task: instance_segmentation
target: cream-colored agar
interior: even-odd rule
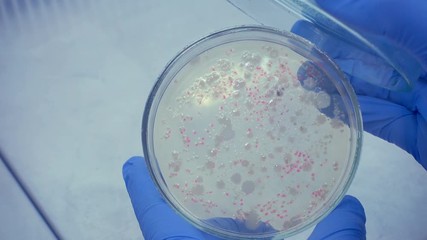
[[[351,130],[344,121],[345,115],[338,98],[323,88],[316,77],[326,77],[313,75],[300,80],[296,73],[307,60],[286,47],[272,43],[254,40],[229,43],[208,50],[186,65],[173,79],[164,94],[158,107],[154,128],[154,152],[167,186],[181,206],[197,218],[206,219],[217,217],[228,217],[245,220],[249,229],[255,228],[262,222],[269,224],[279,232],[297,228],[324,210],[324,205],[335,190],[349,160]]]

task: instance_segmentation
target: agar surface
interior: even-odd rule
[[[302,78],[297,76],[297,72],[307,60],[288,49],[277,44],[258,41],[242,41],[237,43],[228,43],[204,52],[182,69],[171,82],[159,105],[154,127],[154,148],[156,157],[168,188],[180,204],[198,218],[230,217],[243,220],[249,229],[255,228],[262,222],[269,224],[277,230],[282,231],[297,227],[321,211],[335,190],[347,164],[350,148],[350,130],[343,117],[345,112],[337,102],[339,98],[319,83],[318,78],[326,76],[307,75]]]

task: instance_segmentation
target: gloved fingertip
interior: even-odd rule
[[[126,180],[130,174],[130,173],[134,171],[136,166],[142,164],[140,163],[144,161],[144,158],[139,156],[134,156],[130,158],[123,164],[122,169],[122,174],[124,179]]]
[[[365,229],[366,218],[363,206],[355,197],[349,196],[345,196],[339,205],[327,216],[318,224],[311,235],[309,239],[311,240],[324,239],[332,240],[339,239],[357,240],[366,239],[366,227]]]
[[[318,40],[313,36],[317,36],[319,31],[313,24],[305,20],[300,20],[296,22],[292,25],[291,32],[296,34],[309,40],[312,42],[314,42]]]
[[[363,208],[362,203],[360,203],[359,199],[356,198],[350,195],[345,195],[340,204],[338,204],[338,206],[343,205],[354,204],[355,207],[356,205],[361,207],[362,208]]]
[[[361,203],[358,199],[353,196],[349,195],[346,195],[341,202],[337,207],[338,208],[346,209],[350,209],[355,212],[359,212],[363,218],[367,218],[365,216],[364,209]]]

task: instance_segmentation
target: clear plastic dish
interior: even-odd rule
[[[425,72],[421,63],[410,53],[405,50],[396,48],[394,43],[383,34],[366,31],[356,30],[349,25],[327,13],[318,5],[317,0],[277,0],[249,1],[227,0],[240,10],[261,24],[292,32],[305,38],[311,41],[322,51],[335,61],[342,71],[358,81],[364,81],[377,86],[395,91],[409,91],[420,76]]]
[[[203,38],[184,49],[167,65],[150,94],[143,117],[142,136],[145,157],[154,181],[169,204],[179,213],[198,228],[217,236],[235,239],[265,239],[286,237],[301,231],[316,223],[336,206],[345,194],[357,168],[362,140],[362,122],[355,94],[344,76],[329,58],[316,49],[314,45],[293,34],[259,26],[243,26],[220,31]]]

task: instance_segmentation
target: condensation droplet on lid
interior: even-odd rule
[[[211,149],[209,153],[211,157],[212,156],[216,156],[218,153],[218,149],[216,148],[212,148],[214,149]]]
[[[199,78],[197,81],[198,84],[201,89],[204,89],[207,85],[206,79],[202,78]]]
[[[299,216],[295,216],[293,217],[289,220],[284,222],[283,227],[284,230],[286,230],[296,226],[302,222],[303,221]]]
[[[169,168],[173,169],[174,172],[178,172],[180,171],[181,165],[182,163],[179,161],[174,161],[169,164]]]
[[[203,181],[203,177],[199,176],[195,179],[196,184],[197,183],[202,183]]]
[[[240,91],[238,90],[236,90],[232,92],[232,96],[236,98],[240,97]]]
[[[316,108],[323,109],[329,107],[331,103],[331,97],[326,92],[322,91],[321,91],[317,93],[315,100],[315,105],[318,107]]]
[[[319,114],[316,118],[316,121],[319,125],[325,123],[326,122],[326,118],[323,114]]]
[[[236,90],[238,90],[244,88],[246,84],[244,80],[240,78],[238,79],[234,82],[233,88]]]
[[[290,188],[288,189],[290,194],[294,196],[298,194],[299,192],[296,188],[292,187],[288,187]]]
[[[226,151],[229,151],[230,150],[230,146],[228,145],[224,145],[223,149]]]
[[[248,129],[246,133],[246,135],[248,138],[252,138],[253,137],[253,133],[251,129]]]
[[[231,176],[230,180],[235,184],[239,184],[241,181],[241,177],[240,173],[235,173]]]
[[[173,151],[172,152],[172,156],[174,160],[177,160],[179,155],[179,152],[175,150]]]
[[[217,180],[216,187],[219,189],[224,189],[225,187],[225,182],[222,180],[218,181]]]
[[[297,109],[299,110],[295,111],[295,115],[298,117],[303,115],[303,113],[302,109]]]
[[[198,64],[200,61],[201,57],[199,56],[197,56],[193,58],[189,63],[189,64],[194,65]]]
[[[215,145],[216,147],[220,146],[224,139],[223,140],[223,136],[219,135],[216,135],[214,139]]]
[[[246,80],[250,80],[252,75],[250,72],[246,72],[244,73],[244,77]]]
[[[220,78],[220,75],[218,73],[214,72],[211,73],[206,75],[205,78],[207,83],[210,84],[211,84]]]
[[[275,139],[274,135],[272,131],[268,131],[266,134],[271,140],[275,140]]]
[[[250,150],[251,148],[251,144],[250,143],[246,143],[245,142],[244,147],[246,150]]]
[[[289,164],[292,160],[292,155],[288,153],[286,153],[283,158],[284,162],[287,164]]]
[[[241,164],[242,164],[243,167],[245,167],[249,166],[249,161],[247,160],[242,160]]]
[[[194,185],[196,186],[192,187],[191,192],[192,194],[197,195],[202,195],[204,193],[204,189],[203,185]]]
[[[307,162],[305,162],[302,167],[303,171],[306,171],[307,172],[312,170],[312,164]]]
[[[249,181],[242,182],[244,183],[242,184],[241,188],[244,193],[248,194],[252,193],[255,189],[255,184],[254,182],[249,180]]]
[[[254,105],[251,101],[248,100],[247,99],[245,104],[248,109],[253,109]]]
[[[225,125],[227,126],[223,129],[222,130],[220,134],[221,134],[222,140],[227,141],[233,139],[235,136],[235,132],[232,128],[232,127],[231,123],[230,125]]]
[[[340,119],[334,118],[330,121],[331,126],[336,129],[339,128],[343,127],[344,125],[344,124]]]
[[[301,133],[306,133],[307,132],[307,128],[303,126],[299,126],[301,127],[299,129]]]
[[[271,90],[267,91],[268,92],[264,94],[265,99],[266,98],[270,98],[273,97],[274,94],[276,94],[276,92],[270,89]],[[269,88],[269,84],[266,84],[265,88]]]
[[[250,63],[257,64],[261,61],[261,57],[257,54],[246,51],[242,54],[242,60],[245,61],[249,62]]]
[[[231,66],[232,65],[230,61],[226,59],[219,59],[217,63],[221,70],[226,71],[230,70]]]
[[[309,77],[304,80],[303,81],[303,85],[306,89],[311,90],[315,88],[316,86],[316,82],[313,78]]]
[[[277,58],[279,54],[277,50],[276,49],[272,49],[274,50],[271,50],[269,56],[272,58]]]
[[[215,167],[215,162],[211,161],[208,161],[206,164],[206,168],[209,169],[214,169]]]
[[[218,122],[218,123],[222,124],[228,126],[226,125],[231,125],[231,119],[228,118],[224,116],[220,116],[220,118],[219,116],[217,120]]]
[[[260,218],[256,212],[252,210],[248,213],[245,214],[245,226],[247,229],[254,230],[258,228],[260,224]]]
[[[244,67],[246,70],[251,72],[252,71],[255,69],[255,65],[254,64],[250,62],[246,62],[244,65]]]
[[[334,162],[333,166],[333,170],[336,171],[339,169],[339,165],[338,162]]]

